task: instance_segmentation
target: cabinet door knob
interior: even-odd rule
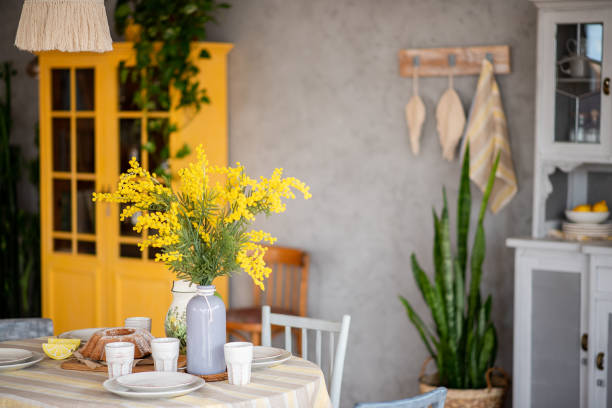
[[[581,336],[581,347],[583,351],[587,351],[588,349],[588,335],[589,334],[585,333]]]
[[[609,95],[610,91],[610,78],[608,77],[606,77],[603,82],[603,91],[605,95]]]
[[[601,352],[597,354],[596,359],[596,367],[600,370],[604,370],[604,354],[605,353]]]

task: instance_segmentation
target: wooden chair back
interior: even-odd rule
[[[267,265],[272,269],[272,273],[265,282],[266,289],[263,293],[257,286],[253,285],[253,295],[255,306],[260,307],[264,305],[268,305],[298,316],[306,316],[307,312],[308,279],[309,271],[309,257],[306,252],[292,248],[273,246],[268,246],[264,259]]]
[[[314,362],[321,367],[322,343],[323,332],[328,333],[329,349],[329,368],[327,382],[333,407],[338,408],[340,399],[341,385],[351,316],[344,315],[341,322],[334,322],[323,320],[297,316],[272,313],[270,306],[262,306],[262,346],[271,346],[272,325],[279,326],[284,326],[285,338],[285,349],[292,352],[292,329],[301,329],[301,357],[308,360],[308,330],[315,330],[315,357]],[[335,345],[335,337],[338,333],[338,341]]]
[[[424,394],[401,400],[385,402],[361,403],[356,404],[354,408],[429,408],[427,407],[436,408],[443,408],[445,403],[447,389],[443,387],[439,387],[434,390]]]

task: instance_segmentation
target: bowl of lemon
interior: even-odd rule
[[[586,204],[579,205],[570,210],[565,211],[566,216],[570,222],[588,224],[598,224],[607,220],[610,214],[606,201],[602,200],[592,205]]]

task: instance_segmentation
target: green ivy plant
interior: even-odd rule
[[[123,62],[119,70],[121,83],[132,82],[138,87],[134,97],[135,105],[144,110],[162,110],[192,108],[198,111],[202,105],[211,103],[206,91],[195,77],[200,72],[190,55],[190,45],[192,41],[203,41],[206,37],[206,27],[209,22],[216,22],[215,15],[219,9],[230,8],[229,4],[215,0],[118,0],[115,11],[115,25],[118,32],[124,35],[129,23],[139,27],[138,38],[133,42],[136,53],[135,66],[127,68]],[[153,126],[162,133],[164,146],[159,146],[151,140],[141,147],[151,154],[156,152],[162,163],[167,163],[170,153],[167,147],[170,135],[178,129],[175,123],[163,124],[159,121],[151,121],[149,128]],[[170,176],[167,168],[161,165],[152,170],[168,180]],[[189,147],[185,145],[175,154],[178,159],[191,153]],[[173,107],[169,92],[171,88],[178,90],[179,97]],[[202,50],[198,58],[211,58],[207,50]]]

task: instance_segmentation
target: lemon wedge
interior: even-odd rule
[[[72,348],[76,346],[68,344],[57,344],[43,343],[42,346],[44,353],[49,357],[56,360],[60,360],[65,359],[71,356],[75,350]]]
[[[53,338],[49,338],[48,341],[49,344],[62,344],[73,347],[71,347],[73,351],[77,349],[82,341],[79,339],[67,339]]]

